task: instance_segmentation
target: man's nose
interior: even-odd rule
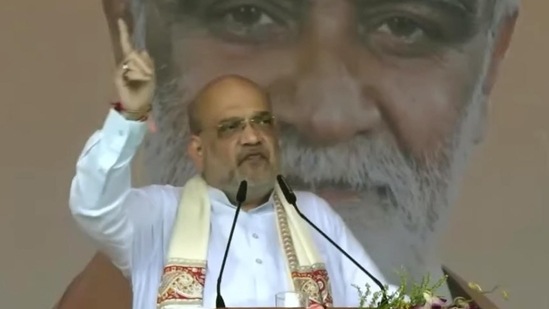
[[[372,78],[373,71],[366,76],[360,76],[359,62],[368,60],[358,58],[363,52],[352,35],[353,31],[346,11],[346,7],[342,4],[330,12],[332,19],[328,20],[318,17],[316,21],[312,19],[302,35],[302,42],[298,54],[298,62],[292,85],[285,89],[291,89],[287,102],[277,102],[277,113],[281,122],[285,122],[295,127],[303,134],[315,142],[323,144],[332,144],[347,140],[356,135],[370,131],[378,127],[381,121],[381,116],[374,87],[367,82]],[[322,16],[322,12],[318,12],[317,16]],[[333,16],[338,13],[342,16]]]
[[[356,135],[367,133],[375,129],[381,121],[381,115],[374,98],[368,89],[363,89],[357,80],[346,71],[340,60],[323,58],[322,66],[326,66],[328,62],[332,62],[333,68],[303,75],[298,81],[294,98],[294,103],[297,110],[288,117],[289,123],[293,125],[302,133],[314,141],[324,144],[332,144],[347,140]]]
[[[244,128],[242,130],[240,134],[240,143],[243,145],[255,145],[260,143],[261,142],[261,138],[258,131],[249,124],[246,124]]]

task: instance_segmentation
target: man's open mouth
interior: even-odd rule
[[[253,162],[266,161],[267,159],[267,157],[261,153],[252,153],[243,157],[239,162],[239,164],[242,164],[246,162]]]

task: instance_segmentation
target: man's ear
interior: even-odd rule
[[[490,60],[490,62],[486,78],[483,87],[483,91],[486,96],[490,95],[498,75],[500,66],[509,48],[519,13],[518,10],[513,13],[503,18],[495,34],[494,43]]]
[[[199,172],[202,172],[203,168],[204,157],[203,150],[203,146],[202,141],[200,137],[196,135],[192,135],[187,150],[187,152],[190,158],[193,162],[196,168]]]
[[[110,34],[112,48],[115,60],[115,63],[119,63],[123,60],[123,56],[122,49],[120,45],[120,36],[117,22],[119,18],[125,22],[128,27],[128,30],[131,36],[134,27],[133,18],[131,12],[131,0],[102,0],[103,10],[107,21]]]
[[[489,99],[497,78],[501,64],[509,48],[519,13],[518,10],[513,13],[503,18],[495,34],[494,43],[491,54],[490,61],[486,77],[484,80],[482,87],[482,93],[486,101],[482,103],[482,114],[479,120],[479,127],[477,130],[477,135],[475,139],[475,143],[479,143],[483,140],[486,130],[489,105]]]

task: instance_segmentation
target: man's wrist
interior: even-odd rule
[[[112,105],[113,109],[119,113],[126,119],[132,121],[146,121],[152,108],[150,104],[144,108],[137,110],[132,110],[126,109],[122,103],[120,102],[114,102],[116,103],[112,103]]]
[[[146,121],[148,118],[149,113],[147,112],[138,112],[120,111],[121,115],[126,119],[132,121]]]

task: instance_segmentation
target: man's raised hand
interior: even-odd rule
[[[123,60],[118,66],[115,77],[115,83],[121,103],[124,109],[122,113],[127,119],[136,120],[146,117],[150,113],[155,86],[155,75],[154,65],[152,60],[146,51],[137,51],[132,44],[127,26],[123,20],[119,19],[118,24],[120,35],[120,43],[123,55]]]

